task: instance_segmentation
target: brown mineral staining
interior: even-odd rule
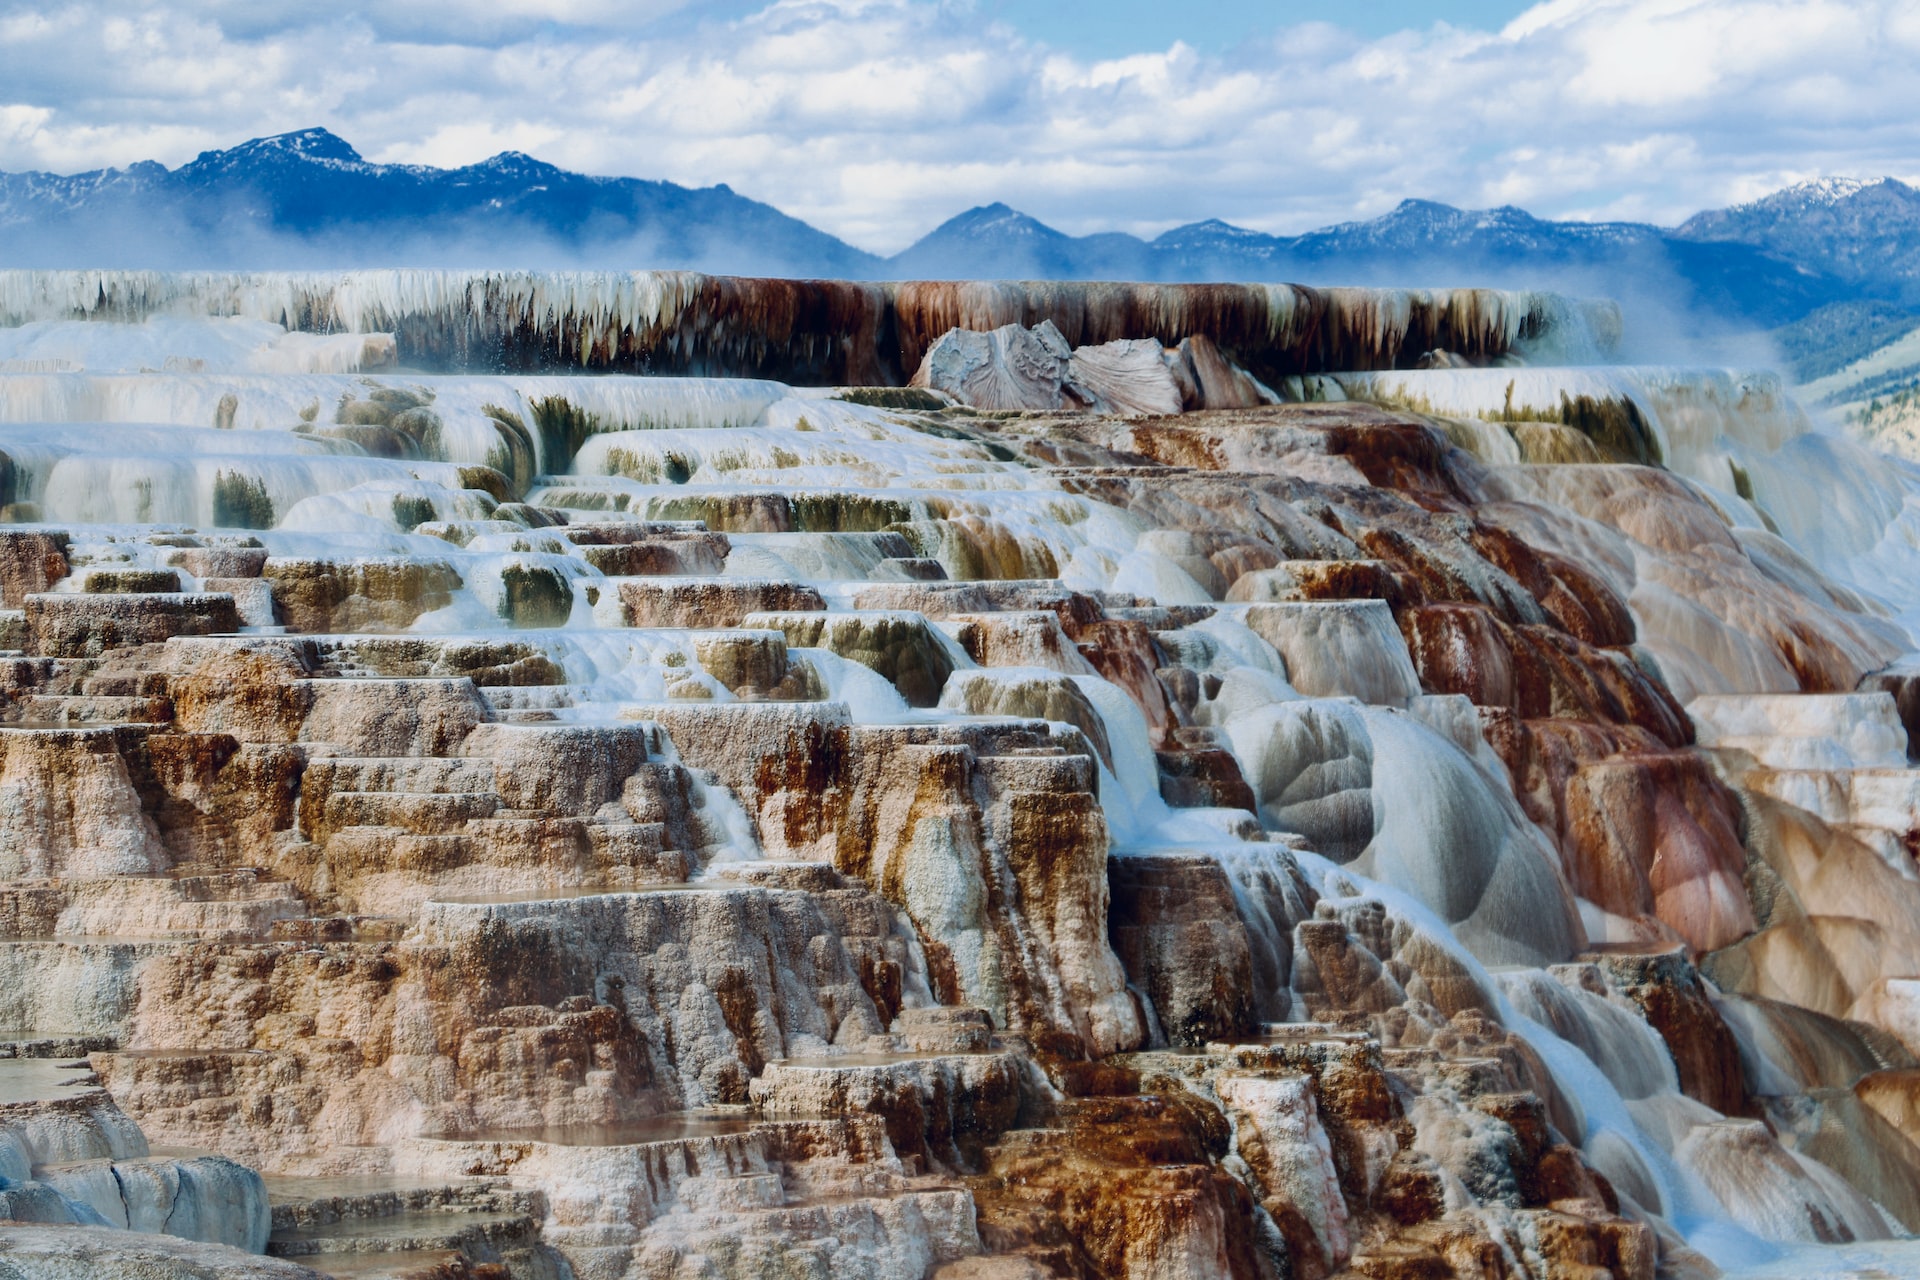
[[[179,575],[171,570],[127,570],[98,569],[88,572],[82,588],[87,594],[149,594],[178,593],[181,588]]]
[[[1203,728],[1181,728],[1173,731],[1175,741],[1171,750],[1156,751],[1161,797],[1176,808],[1226,808],[1257,812],[1257,800],[1243,775],[1236,757]]]
[[[1256,1250],[1252,1199],[1243,1185],[1220,1170],[1182,1108],[1156,1095],[1074,1099],[1062,1104],[1058,1127],[1013,1132],[989,1149],[987,1172],[969,1181],[979,1212],[982,1241],[993,1251],[1027,1257],[1057,1275],[1151,1275],[1156,1266],[1183,1267],[1197,1274],[1252,1278],[1267,1274]]]
[[[724,534],[705,532],[686,534],[661,534],[616,541],[617,533],[603,533],[589,526],[586,530],[570,529],[567,537],[582,547],[582,558],[606,576],[702,576],[720,573],[730,546]],[[607,538],[604,544],[588,540],[596,536]]]
[[[44,592],[68,574],[69,568],[65,553],[69,538],[63,533],[46,533],[9,530],[0,530],[0,606],[10,609],[21,608],[26,595]]]
[[[1170,347],[1196,335],[1264,380],[1276,382],[1285,375],[1334,369],[1411,367],[1422,352],[1438,347],[1461,351],[1477,362],[1500,354],[1508,337],[1496,315],[1503,299],[1491,292],[1466,290],[1412,298],[1408,310],[1399,313],[1386,295],[1360,290],[1320,290],[1294,286],[1106,284],[1094,286],[1044,282],[909,282],[892,287],[902,366],[912,370],[935,340],[954,328],[986,332],[1007,324],[1027,326],[1050,321],[1071,348],[1149,336]]]
[[[816,589],[801,583],[738,579],[625,579],[616,584],[624,625],[640,627],[716,627],[739,626],[749,614],[768,611],[819,610],[826,606]]]
[[[1253,1034],[1257,1025],[1253,967],[1246,928],[1238,919],[1229,882],[1217,863],[1203,857],[1119,857],[1109,862],[1110,902],[1107,927],[1116,954],[1153,1004],[1165,1035],[1173,1044],[1193,1046]]]
[[[1700,951],[1714,950],[1749,934],[1756,925],[1740,885],[1747,858],[1740,839],[1741,818],[1736,799],[1711,775],[1697,755],[1648,752],[1590,764],[1571,777],[1566,788],[1566,830],[1572,878],[1586,897],[1623,916],[1652,914]]]
[[[451,604],[451,592],[463,584],[451,565],[414,559],[380,558],[345,560],[298,559],[275,557],[265,561],[261,574],[272,586],[276,616],[291,630],[310,633],[404,630],[424,614]]]
[[[94,658],[115,648],[159,643],[175,636],[202,636],[238,631],[239,618],[231,595],[174,593],[158,595],[31,595],[23,600],[32,651],[54,658]]]
[[[722,632],[697,636],[694,641],[695,654],[701,667],[730,691],[738,695],[762,697],[779,688],[790,674],[786,640],[778,634],[766,632]]]
[[[1287,600],[1381,599],[1396,604],[1401,594],[1401,586],[1386,561],[1296,560],[1280,562],[1266,569],[1247,569],[1236,576],[1222,598],[1230,601],[1251,603]]]
[[[616,476],[528,483],[611,425],[558,397],[487,411],[491,465],[452,472],[465,497],[398,495],[392,523],[435,555],[269,555],[270,533],[0,533],[0,1024],[0,1055],[86,1051],[111,1104],[0,1103],[0,1146],[80,1132],[225,1152],[276,1175],[282,1231],[367,1222],[379,1242],[452,1239],[450,1273],[804,1275],[958,1280],[1702,1275],[1640,1145],[1687,1170],[1737,1222],[1770,1204],[1796,1238],[1867,1239],[1920,1215],[1914,918],[1903,683],[1885,621],[1655,465],[1630,415],[1568,401],[1566,423],[1509,422],[1522,465],[1484,463],[1469,425],[1356,402],[1264,405],[1263,383],[1328,368],[1483,365],[1546,319],[1531,296],[1202,286],[753,281],[667,276],[658,323],[612,308],[555,329],[496,279],[459,335],[423,324],[398,345],[456,363],[465,343],[496,340],[511,362],[829,373],[849,381],[897,382],[950,328],[1057,327],[1060,406],[978,413],[931,396],[843,395],[794,431],[847,449],[960,439],[970,469],[863,484],[701,484],[671,423]],[[450,397],[371,386],[335,409],[334,439],[428,467]],[[262,519],[252,474],[220,506]],[[1117,412],[1066,408],[1077,384]]]
[[[1672,951],[1649,955],[1607,954],[1595,957],[1611,988],[1638,1006],[1666,1044],[1676,1066],[1682,1091],[1692,1098],[1727,1115],[1751,1114],[1751,1107],[1742,1071],[1738,1041],[1710,999],[1701,979],[1683,953]]]
[[[891,683],[911,707],[937,706],[943,689],[954,668],[953,660],[924,617],[908,612],[862,612],[849,615],[808,612],[768,612],[748,615],[741,624],[748,627],[773,627],[780,630],[791,647],[823,648],[873,670]]]

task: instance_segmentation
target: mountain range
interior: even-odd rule
[[[154,162],[78,174],[0,173],[0,266],[206,268],[335,267],[389,265],[687,267],[746,274],[889,278],[961,277],[1287,280],[1313,284],[1538,285],[1628,297],[1653,291],[1739,329],[1773,328],[1837,307],[1883,314],[1920,303],[1920,192],[1896,180],[1807,182],[1749,204],[1699,214],[1673,229],[1631,222],[1556,222],[1510,207],[1474,211],[1409,199],[1384,216],[1287,237],[1203,220],[1146,240],[1120,232],[1072,237],[1001,203],[968,209],[892,258],[873,255],[723,185],[696,189],[660,181],[580,175],[513,151],[459,169],[372,163],[325,129],[309,129],[208,152],[173,170]]]
[[[153,162],[71,175],[0,173],[0,266],[203,268],[269,268],[431,265],[542,267],[569,265],[720,265],[740,273],[871,276],[880,260],[765,204],[742,197],[724,185],[695,189],[664,182],[580,175],[513,151],[458,169],[367,162],[351,145],[324,129],[309,129],[208,152],[173,170]]]

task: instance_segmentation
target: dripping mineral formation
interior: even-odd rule
[[[1590,1280],[1911,1268],[1920,1204],[1920,667],[1912,660],[1920,473],[1818,429],[1767,374],[1608,367],[1618,313],[1546,295],[1157,286],[773,282],[687,276],[13,274],[0,286],[0,1274],[941,1280],[1518,1277]]]

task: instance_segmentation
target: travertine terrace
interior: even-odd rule
[[[0,1275],[1189,1280],[1703,1277],[1920,1230],[1920,796],[1913,472],[1816,429],[1768,375],[1606,367],[1618,313],[1545,295],[1077,285],[856,285],[687,277],[7,275],[0,278],[0,908]]]

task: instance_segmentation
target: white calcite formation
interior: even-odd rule
[[[1770,378],[1599,367],[1616,313],[1543,295],[1292,290],[1284,286],[866,285],[657,275],[1,276],[0,607],[0,1275],[576,1277],[580,1280],[901,1280],[1696,1277],[1920,1262],[1920,786],[1912,517],[1920,475],[1818,431]],[[756,377],[630,377],[658,368]]]
[[[938,393],[959,404],[986,410],[1040,411],[1074,409],[1128,417],[1177,414],[1190,409],[1234,409],[1278,402],[1278,395],[1222,355],[1205,334],[1185,338],[1173,349],[1147,338],[1120,339],[1073,349],[1051,319],[1028,328],[1009,323],[986,333],[954,328],[932,343],[909,385]]]

